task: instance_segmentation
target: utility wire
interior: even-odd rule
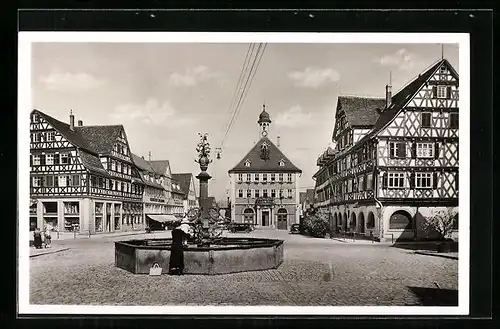
[[[237,105],[236,106],[236,110],[225,135],[222,144],[223,146],[226,137],[230,131],[234,122],[238,115],[241,109],[242,104],[245,100],[249,90],[259,66],[263,55],[268,44],[264,44],[260,43],[258,47],[256,56],[253,61],[252,66],[250,70],[250,75],[248,76],[243,89],[243,93],[241,94]],[[259,55],[260,48],[262,48],[262,50]],[[253,69],[255,65],[255,70]]]

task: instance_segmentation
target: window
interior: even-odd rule
[[[279,192],[279,198],[281,198],[281,200],[284,196],[283,193],[284,195],[283,190],[280,189]]]
[[[271,189],[271,197],[274,198],[276,197],[276,190],[275,189]]]
[[[288,195],[288,198],[292,198],[293,196],[293,194],[292,189],[288,189],[288,193],[287,191]]]
[[[40,165],[40,156],[38,155],[33,155],[33,165]]]
[[[415,176],[415,184],[416,188],[432,188],[432,173],[416,173]]]
[[[239,189],[241,190],[238,190],[238,197],[241,198],[243,197],[243,190]]]
[[[418,158],[430,158],[434,157],[434,144],[432,143],[417,143],[417,151],[416,149],[417,154],[416,154]]]
[[[114,160],[110,160],[111,166],[111,170],[115,171],[116,169],[115,165],[115,161]]]
[[[256,189],[255,192],[255,197],[258,198],[260,197],[260,194],[258,189]]]
[[[54,154],[48,154],[47,153],[46,158],[45,160],[47,165],[53,165],[54,163]]]
[[[269,190],[265,189],[263,191],[263,197],[266,198],[268,197],[268,191]]]
[[[283,181],[283,175],[281,172],[278,176],[279,181]]]
[[[42,181],[41,177],[33,177],[33,187],[40,187],[42,185]]]
[[[364,189],[364,176],[359,176],[358,179],[358,191],[363,191]]]
[[[351,166],[350,156],[346,156],[346,167],[348,170]]]
[[[284,167],[285,166],[285,162],[282,160],[279,161],[279,166],[282,167]]]
[[[38,133],[33,133],[33,142],[40,142],[40,133],[36,132]]]
[[[373,187],[373,176],[372,174],[368,174],[366,180],[366,188],[367,190],[371,190]]]
[[[37,115],[36,113],[32,115],[32,119],[34,123],[39,122],[39,118],[38,113]]]
[[[256,175],[255,173],[255,181],[258,182],[259,180],[259,176],[261,175],[257,173]]]
[[[350,192],[348,193],[352,192],[352,181],[350,178],[347,182],[347,192]]]
[[[251,198],[252,190],[251,189],[247,189],[247,193],[245,194],[247,194],[247,198]]]
[[[273,172],[271,175],[271,182],[275,182],[275,175]]]
[[[267,174],[263,174],[263,182],[267,182]]]
[[[120,162],[117,162],[116,165],[116,170],[117,172],[121,172],[122,171],[122,167]]]
[[[115,190],[115,181],[113,180],[111,180],[111,190]]]
[[[44,186],[49,187],[53,187],[54,183],[54,177],[50,175],[51,176],[46,176],[44,182]]]
[[[246,182],[250,182],[251,178],[251,175],[250,174],[246,174]]]
[[[423,112],[422,114],[421,112],[421,127],[425,128],[429,128],[431,127],[431,123],[432,113],[427,112]]]
[[[61,153],[60,156],[60,163],[63,164],[69,164],[69,155],[66,153]]]
[[[459,126],[458,113],[450,113],[449,120],[449,128],[456,129],[458,129]]]
[[[60,164],[60,155],[57,153],[53,155],[54,157],[54,164]]]
[[[244,164],[246,167],[250,167],[251,163],[248,159],[247,162],[246,160]]]
[[[388,176],[388,185],[386,185],[390,188],[401,188],[405,187],[405,174],[403,173],[389,173]]]
[[[447,90],[446,86],[440,85],[438,86],[437,87],[437,98],[446,98],[447,96]]]
[[[238,174],[238,181],[240,181],[240,183],[243,179],[243,175],[242,174]]]
[[[404,142],[390,142],[389,146],[390,148],[390,157],[393,158],[405,158],[406,156],[406,143]]]
[[[54,141],[55,139],[55,132],[51,131],[49,131],[48,133],[47,131],[46,137],[47,141]]]
[[[63,187],[70,186],[70,176],[68,175],[61,175],[59,176],[58,177],[58,186]]]
[[[292,174],[290,173],[288,174],[287,175],[287,180],[288,182],[292,182]]]

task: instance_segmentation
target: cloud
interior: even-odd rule
[[[198,66],[194,67],[187,68],[185,72],[181,74],[176,72],[171,74],[169,78],[170,83],[177,86],[195,86],[203,82],[211,79],[217,76],[217,74],[211,71],[205,66]]]
[[[340,74],[335,70],[331,68],[322,69],[309,67],[302,71],[294,71],[289,73],[288,77],[294,81],[296,86],[310,88],[317,88],[329,82],[337,82],[340,78]]]
[[[91,75],[83,72],[78,73],[62,72],[53,72],[48,75],[40,77],[40,81],[44,84],[47,89],[52,90],[66,91],[71,90],[84,90],[93,89],[99,87],[105,83],[105,81],[98,79]]]
[[[387,54],[379,58],[374,59],[374,62],[377,62],[383,66],[393,67],[397,68],[401,70],[409,70],[414,66],[415,62],[414,56],[404,48],[402,48],[397,51],[391,54]]]
[[[277,115],[276,122],[277,125],[282,126],[293,128],[307,125],[311,123],[312,113],[303,113],[301,106],[297,105],[284,112]]]
[[[119,121],[126,121],[143,122],[141,123],[157,126],[161,126],[163,125],[171,127],[176,126],[185,126],[193,123],[195,121],[191,118],[179,116],[175,110],[168,101],[161,103],[156,99],[150,98],[143,104],[137,104],[133,103],[125,104],[116,107],[114,111],[109,116],[114,120]]]

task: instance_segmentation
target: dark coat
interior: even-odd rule
[[[172,243],[171,248],[169,270],[170,274],[182,274],[184,267],[184,256],[183,252],[184,246],[184,240],[190,236],[182,230],[177,228],[172,231]]]

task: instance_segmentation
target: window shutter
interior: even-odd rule
[[[417,142],[413,142],[412,144],[411,151],[411,156],[412,158],[416,158],[417,148]]]
[[[382,185],[383,188],[387,188],[388,182],[388,176],[387,172],[383,174]]]
[[[447,86],[446,91],[446,97],[447,99],[451,99],[451,86]]]
[[[437,178],[438,180],[437,172],[434,172],[433,175],[433,188],[436,189],[437,187]]]
[[[457,192],[459,189],[459,174],[457,173],[455,173],[455,188]]]
[[[415,186],[415,174],[416,173],[412,172],[410,174],[410,183],[409,181],[410,188],[414,188]]]
[[[33,155],[30,155],[30,166],[33,166]]]
[[[432,96],[433,98],[437,98],[437,86],[432,86]]]
[[[389,156],[390,158],[394,158],[394,150],[395,144],[391,142],[390,144],[389,142]]]
[[[407,148],[406,142],[400,142],[399,145],[400,147],[399,148],[400,152],[399,157],[405,158],[406,156],[406,146]]]
[[[434,154],[434,158],[437,159],[439,158],[440,147],[439,142],[436,142],[435,145]]]
[[[40,165],[45,165],[45,155],[43,154],[41,155],[40,156]]]

